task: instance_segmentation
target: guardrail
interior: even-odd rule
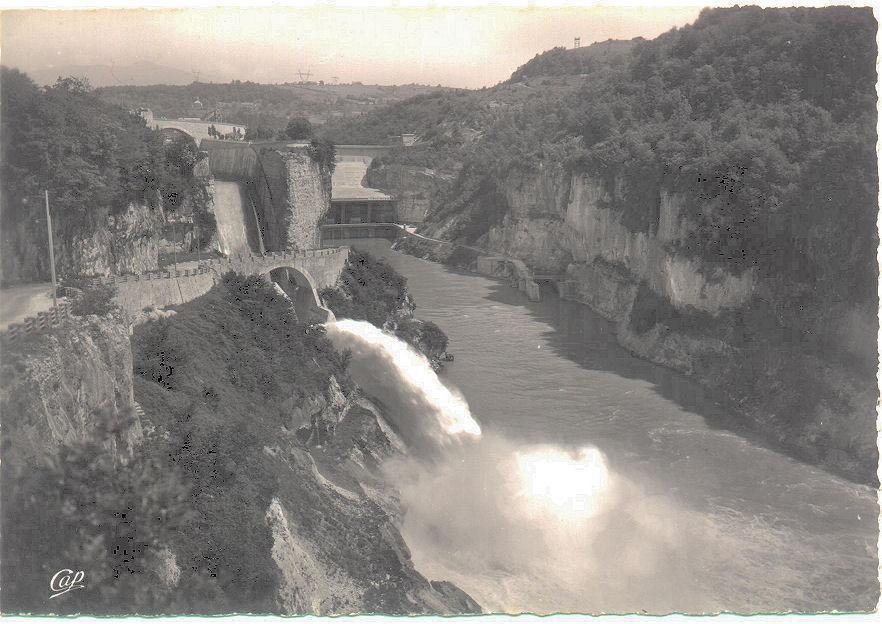
[[[4,333],[8,335],[12,342],[16,342],[28,335],[35,335],[59,326],[71,316],[72,304],[67,301],[63,301],[50,310],[38,313],[36,316],[26,318],[21,322],[8,326]]]
[[[243,266],[256,267],[278,261],[294,261],[299,259],[332,256],[341,252],[344,248],[336,248],[303,250],[296,253],[270,252],[263,254],[235,254],[226,258],[216,258],[200,262],[197,268],[188,269],[155,271],[138,274],[97,277],[90,281],[94,284],[119,284],[191,277],[214,272],[219,268],[228,267],[232,270]],[[71,301],[62,301],[55,307],[7,327],[2,333],[15,342],[28,335],[36,334],[58,326],[71,316],[72,306]],[[58,295],[63,296],[76,296],[82,292],[77,288],[59,287]]]

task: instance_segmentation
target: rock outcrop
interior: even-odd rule
[[[4,343],[0,380],[0,410],[3,414],[3,431],[6,454],[4,461],[29,463],[41,461],[56,452],[59,446],[84,440],[94,428],[96,420],[95,414],[100,411],[135,420],[134,426],[126,428],[126,438],[106,441],[108,452],[128,455],[142,440],[140,421],[133,409],[132,358],[127,320],[119,315],[105,316],[72,317],[58,328],[26,337],[15,343]]]
[[[319,226],[330,208],[331,186],[330,171],[315,161],[308,147],[289,147],[284,150],[274,149],[261,149],[254,183],[259,201],[257,207],[259,220],[264,233],[264,242],[268,251],[294,251],[319,248],[321,243]]]
[[[109,216],[106,221],[93,230],[68,236],[55,232],[56,269],[59,276],[71,275],[104,276],[115,274],[143,273],[158,268],[161,231],[164,218],[161,208],[155,208],[143,203],[129,203],[121,212]],[[8,284],[41,280],[49,273],[47,246],[33,242],[46,240],[45,224],[19,223],[3,234],[2,256],[3,282]],[[158,196],[154,205],[162,206]]]

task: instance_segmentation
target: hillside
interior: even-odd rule
[[[585,47],[570,49],[560,47],[538,54],[530,61],[516,70],[510,78],[510,82],[522,82],[526,79],[537,76],[559,76],[585,74],[590,73],[601,67],[614,67],[624,65],[628,60],[631,52],[636,45],[645,41],[641,36],[629,41],[611,40],[596,43]]]
[[[2,542],[4,613],[185,614],[263,613],[296,614],[388,613],[393,614],[478,612],[481,607],[451,583],[427,580],[416,570],[398,527],[400,513],[395,492],[384,482],[378,466],[386,459],[409,452],[381,411],[349,378],[348,355],[336,352],[321,326],[300,323],[288,300],[260,276],[228,274],[208,294],[136,324],[131,338],[129,320],[117,312],[76,317],[59,328],[14,344],[5,339],[0,403],[4,411]],[[88,585],[62,602],[48,600],[44,581],[65,562],[89,572]],[[374,275],[375,265],[366,272],[374,280],[388,277],[397,283],[401,301],[409,299],[402,276]]]
[[[540,270],[567,275],[571,296],[619,323],[619,340],[635,353],[694,375],[717,390],[765,434],[797,454],[861,479],[874,479],[873,408],[875,401],[876,227],[878,177],[876,168],[875,21],[867,9],[768,9],[744,8],[704,10],[696,22],[649,41],[602,43],[575,51],[552,50],[523,65],[508,81],[490,89],[425,95],[326,129],[329,137],[368,140],[398,131],[416,131],[423,143],[373,161],[367,183],[405,197],[425,197],[429,208],[424,233],[517,257]]]
[[[217,111],[220,120],[241,124],[250,128],[262,128],[275,133],[284,128],[291,117],[308,117],[313,124],[320,125],[330,120],[354,117],[401,100],[431,92],[444,90],[440,87],[417,85],[364,85],[360,83],[343,84],[295,83],[268,85],[236,80],[229,83],[192,82],[182,85],[169,81],[148,86],[110,86],[97,90],[98,95],[105,100],[132,109],[145,106],[160,117],[175,118],[195,115],[204,116]],[[193,103],[196,99],[202,103],[201,109],[194,111]]]
[[[145,61],[140,61],[126,65],[61,65],[56,67],[40,70],[33,70],[28,72],[32,79],[39,85],[52,85],[60,77],[72,76],[78,78],[85,78],[94,88],[119,85],[189,84],[194,78],[193,72],[182,70]]]

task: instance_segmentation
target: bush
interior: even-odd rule
[[[167,318],[161,318],[153,322],[146,323],[133,337],[134,372],[168,389],[173,388],[173,377],[176,370],[187,362],[189,356],[187,346],[171,332],[172,321]]]
[[[169,602],[168,593],[154,572],[160,547],[166,546],[188,518],[188,490],[176,468],[168,463],[162,444],[145,445],[129,456],[124,447],[135,421],[132,415],[100,410],[90,415],[91,428],[82,440],[77,439],[59,447],[43,464],[22,466],[4,459],[2,521],[2,571],[4,579],[4,612],[71,613],[85,612],[100,615],[139,612],[159,614]],[[63,600],[46,602],[46,581],[59,569],[66,567],[86,571],[86,588],[67,594]]]
[[[406,284],[406,279],[385,262],[377,259],[367,252],[352,250],[336,286],[323,289],[320,294],[323,301],[338,317],[365,320],[381,328],[386,322],[402,313],[407,313],[410,302]]]
[[[309,120],[303,117],[295,117],[289,121],[284,131],[284,137],[291,140],[304,140],[311,139],[314,134],[313,126]]]
[[[279,487],[276,462],[264,449],[280,444],[279,437],[291,425],[292,409],[305,397],[325,393],[333,375],[346,393],[351,389],[344,356],[339,355],[327,339],[322,327],[300,323],[287,301],[262,277],[229,273],[206,295],[177,307],[175,317],[141,324],[134,333],[135,396],[156,431],[168,439],[167,458],[178,470],[193,493],[189,501],[193,514],[174,538],[172,546],[181,569],[182,607],[178,612],[213,613],[236,611],[265,612],[275,609],[278,568],[272,558],[272,536],[266,522],[266,511]]]
[[[314,162],[325,168],[332,174],[335,168],[336,156],[336,148],[334,144],[329,141],[313,139],[310,144],[309,149],[309,153]]]
[[[404,319],[399,322],[394,333],[400,338],[429,357],[440,357],[447,351],[448,337],[438,325],[430,321],[425,321],[417,319]]]
[[[85,316],[90,315],[105,316],[118,307],[114,300],[116,293],[116,288],[108,284],[91,284],[83,289],[81,294],[74,299],[71,310],[72,314],[76,316]]]

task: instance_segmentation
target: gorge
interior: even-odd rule
[[[648,41],[612,41],[572,50],[560,48],[538,55],[504,82],[488,89],[423,96],[327,129],[327,136],[367,141],[407,129],[421,137],[417,144],[373,160],[365,182],[395,195],[424,197],[428,213],[417,233],[452,243],[442,248],[410,236],[399,248],[466,268],[478,268],[475,249],[523,261],[531,271],[556,276],[563,297],[582,302],[615,323],[618,341],[633,353],[692,376],[722,396],[752,427],[793,454],[862,482],[875,483],[878,454],[875,444],[877,289],[875,208],[878,185],[875,157],[874,60],[873,19],[860,9],[746,9],[705,9],[695,23]],[[842,54],[818,56],[811,51],[832,46]],[[838,77],[836,89],[820,75]],[[855,95],[844,101],[835,90]],[[786,65],[786,80],[775,73]]]
[[[609,41],[540,53],[497,85],[474,90],[401,88],[417,96],[363,104],[364,114],[335,116],[329,103],[323,126],[299,116],[280,124],[277,112],[298,106],[289,93],[311,87],[244,82],[203,87],[216,98],[242,93],[255,101],[215,102],[208,118],[153,128],[144,106],[186,110],[201,84],[93,90],[76,77],[40,89],[18,70],[2,68],[1,296],[14,294],[16,312],[0,319],[0,411],[3,421],[0,523],[4,615],[320,615],[869,613],[878,606],[877,291],[876,20],[871,10],[734,8],[704,10],[695,22],[648,40]],[[188,137],[187,127],[210,128],[226,106],[256,120],[240,140]],[[46,592],[48,578],[65,569],[83,571],[86,586],[58,597]],[[62,280],[55,306],[46,293],[55,269]],[[54,254],[45,233],[51,210]]]

